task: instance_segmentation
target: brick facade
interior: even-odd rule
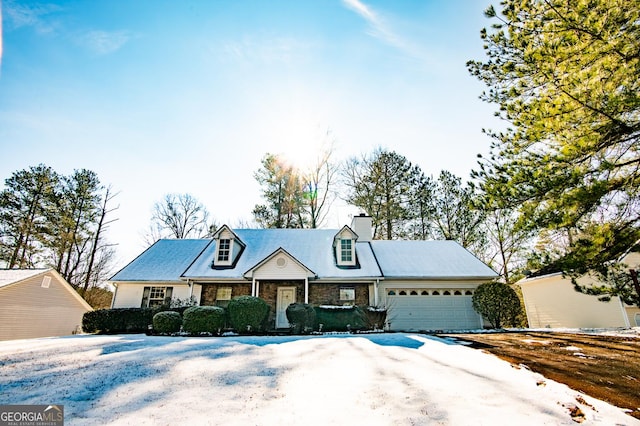
[[[218,284],[203,284],[202,288],[200,305],[207,306],[216,306],[216,301],[217,291],[219,287],[224,288],[232,288],[232,292],[231,296],[232,298],[245,295],[251,295],[251,283],[241,283],[243,284],[232,283],[228,284],[222,283]]]
[[[342,305],[346,303],[353,303],[359,306],[369,306],[369,285],[364,283],[352,284],[345,283],[341,284],[314,283],[310,281],[309,286],[309,303],[313,305]],[[263,299],[272,307],[274,313],[277,301],[277,291],[278,287],[296,287],[296,301],[300,303],[304,303],[304,282],[299,281],[275,280],[273,281],[261,281],[259,284],[259,297]],[[216,299],[217,291],[219,287],[227,288],[232,287],[232,298],[244,295],[251,295],[251,283],[242,283],[224,284],[202,284],[201,305],[216,305]],[[355,301],[350,301],[340,300],[340,288],[353,288],[355,291]]]
[[[318,305],[342,305],[346,303],[353,303],[356,305],[363,307],[369,305],[369,284],[328,284],[320,283],[318,284],[310,284],[309,289],[309,300],[311,304]],[[351,288],[355,289],[355,301],[340,301],[340,288]]]

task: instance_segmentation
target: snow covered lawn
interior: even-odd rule
[[[0,404],[64,404],[66,424],[243,425],[345,424],[350,425],[470,425],[574,425],[576,420],[584,420],[583,424],[640,425],[639,421],[625,414],[622,410],[568,388],[522,368],[516,368],[492,355],[441,339],[423,335],[422,334],[332,335],[316,337],[242,337],[202,338],[149,337],[144,335],[80,336],[0,342]],[[585,415],[572,419],[570,412],[577,408]]]

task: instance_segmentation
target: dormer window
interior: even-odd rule
[[[340,239],[340,259],[341,263],[353,263],[353,243],[351,239]]]
[[[357,265],[355,249],[355,243],[358,237],[349,227],[345,226],[335,235],[333,246],[335,253],[336,264],[340,267],[354,267]]]
[[[220,239],[219,242],[218,252],[217,259],[220,262],[229,262],[230,253],[231,241],[230,239]]]
[[[232,268],[240,256],[245,246],[244,244],[232,230],[225,225],[223,225],[213,236],[216,246],[216,250],[212,260],[212,268],[221,268],[223,269]]]

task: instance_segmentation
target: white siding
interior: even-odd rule
[[[50,273],[43,273],[15,284],[0,288],[0,340],[29,338],[70,335],[80,330],[84,313],[91,310],[73,294],[74,290],[56,274]],[[48,288],[42,287],[43,277],[50,277],[50,282]]]
[[[196,299],[196,305],[200,305],[201,296],[202,286],[199,284],[192,284],[193,286],[192,296]]]
[[[298,263],[290,257],[282,253],[280,253],[261,265],[253,271],[253,278],[261,280],[270,279],[305,279],[310,273]]]
[[[600,302],[597,297],[576,292],[569,278],[563,278],[560,273],[548,276],[524,280],[519,283],[522,290],[529,327],[534,328],[583,328],[626,327],[625,313],[619,299],[615,297],[609,302]],[[586,278],[580,281],[585,283],[590,282]]]
[[[629,305],[625,306],[625,311],[628,318],[629,324],[632,327],[640,327],[640,308],[639,308],[635,306],[627,306]]]
[[[184,300],[189,298],[191,294],[190,288],[186,282],[147,282],[125,283],[121,282],[117,284],[117,288],[112,307],[115,308],[137,308],[141,307],[144,287],[151,287],[155,286],[162,287],[173,287],[172,299],[179,299]],[[201,287],[197,285],[198,289],[198,295],[196,296],[199,301]],[[196,289],[193,290],[195,294]]]

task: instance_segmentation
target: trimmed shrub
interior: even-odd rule
[[[225,312],[223,308],[215,306],[194,306],[185,310],[183,314],[183,331],[193,334],[206,333],[219,334],[223,328],[225,323]]]
[[[265,325],[270,309],[269,305],[262,299],[254,296],[240,296],[229,301],[227,309],[229,316],[230,325],[237,333],[246,334],[258,333],[264,331]]]
[[[314,330],[316,322],[316,316],[314,308],[311,305],[302,303],[293,303],[288,306],[286,310],[286,316],[290,324],[292,333],[297,334],[306,334]]]
[[[172,311],[163,311],[156,313],[153,317],[153,326],[154,332],[163,333],[174,333],[179,331],[182,324],[182,318],[178,312]]]
[[[387,308],[381,308],[370,306],[364,310],[367,323],[367,328],[371,330],[383,330],[386,324],[387,312]]]
[[[149,308],[118,308],[114,309],[105,309],[88,312],[84,314],[82,323],[84,331],[88,333],[100,333],[104,334],[127,333],[144,333],[148,331],[149,327],[153,322],[153,315],[157,312],[153,309]]]
[[[314,308],[316,313],[316,321],[320,331],[353,331],[362,330],[367,328],[367,318],[362,308],[355,306],[330,306],[322,305]]]
[[[501,328],[505,326],[516,326],[518,322],[517,318],[521,311],[521,304],[517,294],[509,285],[498,282],[482,283],[475,291],[472,298],[472,304],[474,309],[485,318],[489,321],[493,328]]]

